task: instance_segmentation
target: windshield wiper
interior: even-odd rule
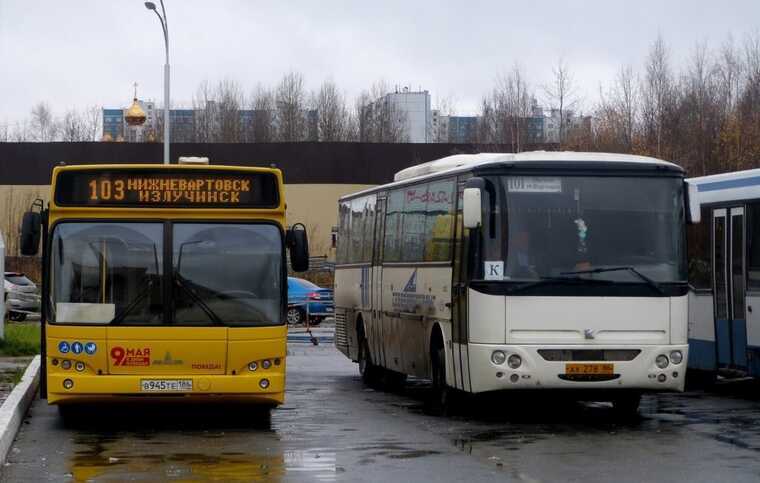
[[[609,272],[618,271],[628,271],[639,277],[642,280],[661,295],[666,295],[660,286],[656,282],[633,267],[631,266],[622,266],[618,267],[609,267],[578,271],[564,272],[560,275],[571,275],[588,274]]]
[[[597,280],[578,277],[569,277],[563,276],[561,277],[541,277],[540,280],[527,282],[523,284],[514,286],[508,290],[508,293],[514,293],[540,286],[556,284],[586,284],[590,283],[597,284],[603,284],[605,285],[615,283],[608,280]]]
[[[173,273],[173,278],[176,286],[180,288],[193,299],[208,317],[217,325],[224,325],[222,320],[191,288],[187,286],[185,279],[175,270]]]
[[[115,316],[112,320],[107,323],[110,325],[116,325],[122,322],[131,311],[140,304],[144,298],[150,294],[155,282],[155,278],[151,276],[145,288],[140,292],[138,294],[129,305],[126,306],[122,312]]]

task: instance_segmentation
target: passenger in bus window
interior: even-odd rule
[[[513,277],[518,278],[534,279],[538,278],[530,251],[531,242],[529,230],[522,228],[515,233],[511,246],[512,268],[511,272]]]

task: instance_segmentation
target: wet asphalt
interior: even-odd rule
[[[760,481],[760,385],[749,383],[721,385],[709,392],[693,391],[682,394],[651,395],[644,398],[639,419],[619,421],[606,403],[578,403],[552,394],[468,399],[462,412],[445,418],[429,414],[425,402],[430,387],[423,381],[410,380],[402,390],[392,393],[372,390],[361,385],[356,366],[331,347],[291,343],[288,361],[287,404],[266,415],[248,408],[165,405],[91,409],[73,424],[63,424],[56,409],[39,400],[34,403],[2,470],[2,481],[399,481],[546,481],[613,482],[666,481],[713,482]]]

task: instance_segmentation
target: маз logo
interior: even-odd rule
[[[417,269],[415,268],[410,278],[406,284],[403,290],[403,292],[416,292],[416,287]]]

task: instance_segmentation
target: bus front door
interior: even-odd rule
[[[743,371],[747,369],[747,335],[745,309],[745,260],[744,207],[739,207],[714,209],[712,226],[713,244],[713,284],[715,292],[714,313],[718,369],[730,369]]]

